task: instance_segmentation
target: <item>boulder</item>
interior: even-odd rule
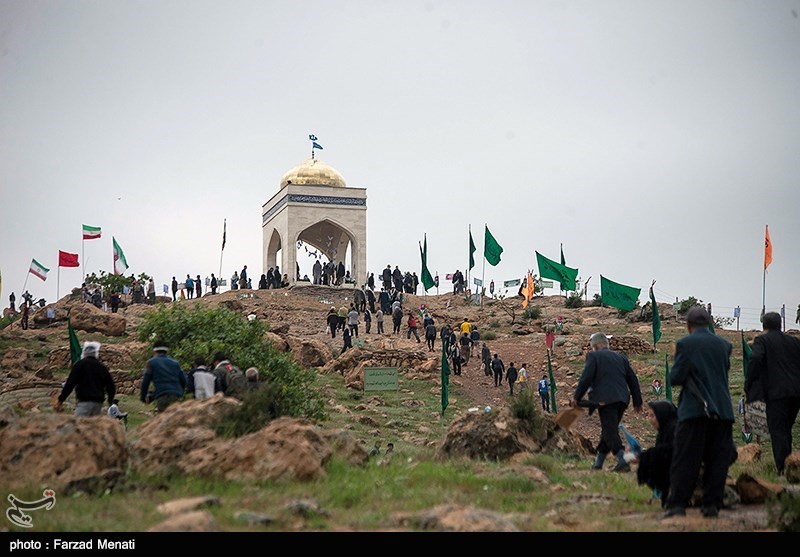
[[[55,322],[66,321],[69,315],[69,309],[66,305],[59,303],[53,303],[45,306],[44,308],[38,309],[32,315],[32,321],[37,326],[45,326]],[[53,309],[55,317],[52,320],[47,318],[47,313],[49,309]]]
[[[345,387],[358,390],[363,390],[364,374],[364,367],[378,367],[377,363],[371,360],[366,360],[358,363],[355,368],[349,370],[344,372]]]
[[[287,335],[290,329],[290,325],[287,323],[282,323],[282,324],[271,327],[271,332],[277,335],[282,336]]]
[[[110,370],[122,370],[129,371],[138,367],[149,357],[148,344],[141,342],[129,342],[116,344],[101,344],[99,358]],[[39,369],[43,372],[50,372],[58,370],[70,369],[70,348],[66,346],[51,350],[46,364]]]
[[[368,461],[369,455],[362,445],[348,430],[341,429],[335,430],[321,430],[320,433],[333,450],[333,455],[353,465],[364,465]]]
[[[277,351],[282,352],[286,352],[290,350],[289,345],[285,339],[277,334],[273,332],[266,332],[265,335],[265,339],[269,341]]]
[[[539,444],[524,431],[521,423],[505,408],[497,412],[466,413],[455,419],[451,424],[443,441],[437,450],[437,455],[441,458],[460,456],[491,461],[506,460],[517,453],[539,449]]]
[[[137,430],[137,438],[131,448],[131,460],[134,468],[147,472],[169,471],[174,464],[184,459],[187,454],[197,447],[215,440],[216,436],[212,429],[213,425],[220,417],[234,409],[241,403],[235,399],[219,394],[204,400],[189,400],[169,406],[166,411],[143,423]]]
[[[319,340],[311,338],[287,337],[286,340],[291,350],[293,359],[300,365],[305,368],[316,367],[322,367],[333,359],[332,353],[329,347]]]
[[[399,513],[394,515],[395,521],[403,526],[409,526],[415,529],[422,530],[447,531],[452,532],[520,532],[519,528],[509,519],[499,513],[485,509],[451,504],[446,504],[416,513]]]
[[[217,439],[198,447],[174,464],[181,473],[240,481],[291,480],[306,481],[324,477],[324,468],[333,452],[317,427],[307,420],[292,418],[278,418],[257,432],[230,440]]]
[[[786,459],[784,465],[785,476],[788,482],[793,484],[800,483],[800,452],[794,450]]]
[[[73,481],[100,476],[111,470],[126,470],[129,451],[126,443],[124,430],[117,420],[105,416],[91,417],[79,417],[63,414],[41,413],[31,413],[9,422],[0,432],[0,475],[10,486],[38,484],[60,489]]]
[[[757,443],[750,443],[737,448],[738,455],[737,457],[737,461],[742,464],[746,464],[761,460],[760,459],[762,454],[761,446]]]
[[[75,305],[69,309],[69,319],[74,329],[89,332],[98,332],[107,336],[120,336],[124,334],[126,329],[126,319],[119,314],[107,313],[91,304],[84,303]]]
[[[775,497],[783,491],[783,486],[755,478],[747,474],[741,474],[737,479],[735,483],[735,488],[743,504],[762,504],[768,499]]]
[[[174,515],[194,511],[204,507],[216,506],[220,504],[219,498],[212,496],[197,496],[178,499],[166,502],[158,505],[157,510],[163,514],[170,515]]]
[[[208,511],[204,510],[172,515],[160,523],[148,529],[148,532],[213,532],[218,530],[216,522],[212,514]]]

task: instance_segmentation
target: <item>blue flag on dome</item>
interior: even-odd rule
[[[316,142],[312,142],[312,147],[315,149],[323,150],[323,147]]]

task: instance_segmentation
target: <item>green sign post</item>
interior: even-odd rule
[[[397,368],[364,368],[364,391],[398,390],[398,372]]]

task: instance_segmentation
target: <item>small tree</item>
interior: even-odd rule
[[[572,292],[565,301],[565,308],[579,308],[583,306],[583,301],[580,295],[576,292]]]
[[[686,314],[692,307],[701,305],[701,303],[698,299],[693,296],[689,296],[689,297],[679,302],[679,307],[678,312],[682,315]]]
[[[515,324],[516,315],[521,307],[521,303],[518,296],[509,299],[506,292],[501,292],[496,296],[495,301],[499,306],[511,319],[511,325]]]

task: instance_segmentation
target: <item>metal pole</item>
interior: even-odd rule
[[[781,313],[783,325],[783,330],[785,333],[786,329],[786,325],[785,308],[785,304],[783,304],[782,307]]]
[[[762,290],[762,306],[761,319],[762,321],[765,313],[765,284],[766,270],[766,266],[765,266],[763,271]]]
[[[84,252],[85,238],[84,240],[82,236],[81,262],[82,272],[82,282],[85,282],[85,267]]]
[[[57,277],[57,296],[56,300],[57,302],[60,298],[60,265],[58,266]]]

